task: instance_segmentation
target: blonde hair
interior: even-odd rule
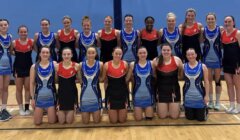
[[[84,21],[90,22],[91,25],[91,21],[89,16],[83,16],[82,21],[82,26]]]
[[[65,15],[62,20],[63,21],[66,19],[70,20],[70,22],[72,22],[72,18],[70,16],[66,15]]]
[[[166,17],[167,19],[171,17],[172,17],[176,19],[176,16],[173,12],[169,12]]]

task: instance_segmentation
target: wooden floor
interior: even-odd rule
[[[58,124],[50,125],[45,123],[40,126],[33,125],[31,116],[18,116],[18,108],[15,97],[15,86],[10,86],[9,93],[9,104],[8,109],[13,115],[13,119],[7,122],[0,122],[0,140],[19,140],[23,139],[32,140],[43,140],[78,139],[82,139],[86,140],[93,139],[102,139],[106,140],[111,139],[120,139],[118,140],[127,139],[147,140],[154,139],[175,140],[179,139],[190,140],[200,140],[204,139],[211,140],[239,140],[240,138],[239,129],[240,131],[240,114],[235,115],[225,114],[224,109],[228,107],[226,87],[225,82],[222,82],[223,86],[223,90],[221,100],[221,111],[215,111],[211,110],[208,121],[204,122],[193,121],[189,121],[184,118],[184,114],[182,111],[180,119],[175,120],[169,119],[159,119],[156,117],[151,121],[145,121],[137,122],[133,120],[133,114],[130,112],[128,115],[128,120],[126,123],[122,124],[113,125],[108,122],[108,118],[107,114],[103,113],[102,122],[99,124],[95,124],[83,125],[81,122],[81,115],[77,113],[75,123],[70,125],[62,125]],[[43,118],[46,120],[46,117]],[[182,81],[181,84],[182,87]]]

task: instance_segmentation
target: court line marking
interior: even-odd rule
[[[236,116],[238,115],[232,114],[238,121],[240,121],[240,117]],[[223,104],[221,104],[226,111],[227,109],[227,107]]]

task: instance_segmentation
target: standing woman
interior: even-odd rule
[[[57,57],[56,50],[55,50],[57,47],[56,38],[57,40],[57,34],[53,32],[52,33],[49,29],[50,25],[50,20],[45,18],[43,18],[42,20],[41,18],[40,24],[41,28],[41,32],[35,33],[34,38],[34,49],[37,53],[36,60],[37,63],[39,56],[40,50],[43,46],[47,46],[51,49],[50,50],[51,57],[53,61],[57,61]]]
[[[186,61],[187,61],[186,56],[186,51],[190,48],[194,48],[197,54],[197,60],[200,60],[202,58],[200,44],[200,40],[202,24],[198,22],[195,20],[196,16],[196,12],[195,9],[191,8],[188,8],[185,15],[185,19],[184,23],[179,25],[179,27],[182,31],[182,52],[183,60]]]
[[[160,33],[161,43],[168,43],[173,47],[172,50],[172,55],[176,56],[182,59],[182,41],[181,30],[177,27],[176,26],[176,16],[175,14],[170,12],[170,13],[167,14],[167,27],[164,28],[159,31]]]
[[[101,113],[102,103],[101,92],[99,84],[99,79],[102,72],[103,64],[103,63],[97,60],[95,60],[95,58],[97,54],[96,48],[90,46],[87,50],[87,59],[84,61],[80,63],[81,79],[80,81],[81,85],[81,89],[80,106],[80,110],[82,113],[82,120],[84,124],[88,124],[90,120],[90,116],[92,113],[92,116],[94,123],[99,123],[101,119]]]
[[[203,63],[207,66],[208,70],[209,90],[209,99],[208,108],[218,110],[220,109],[220,105],[221,85],[221,79],[220,81],[221,75],[221,66],[222,60],[221,41],[221,28],[217,25],[216,24],[216,15],[213,13],[209,13],[206,17],[207,26],[203,28],[202,27],[203,37],[203,44],[204,42],[203,51]],[[213,97],[213,85],[212,83],[213,79],[213,73],[215,78],[215,82],[216,88],[215,86],[216,96],[216,101],[214,106]]]
[[[226,81],[228,94],[230,103],[230,107],[225,111],[228,113],[240,113],[240,66],[240,45],[239,47],[240,41],[240,31],[235,28],[235,21],[233,16],[226,16],[224,20],[224,26],[225,28],[223,32],[221,37],[222,39],[222,43],[224,51],[223,56],[223,67],[224,77]],[[237,105],[235,108],[235,97],[236,96]]]
[[[6,107],[7,107],[8,93],[8,89],[10,81],[10,76],[12,72],[12,63],[11,54],[10,54],[12,50],[11,46],[12,40],[12,35],[8,33],[9,21],[6,19],[0,19],[0,96],[2,103],[0,115],[0,121],[6,121],[13,117],[11,115],[7,110]]]
[[[191,120],[206,121],[208,113],[207,106],[208,101],[209,97],[209,90],[208,71],[206,65],[201,63],[196,60],[197,56],[195,49],[191,48],[189,48],[186,53],[188,61],[184,65],[184,77],[185,81],[183,89],[185,113],[185,117],[189,120]],[[202,80],[204,80],[204,87],[202,81]]]
[[[76,80],[76,76],[79,66],[80,65],[76,63],[71,61],[72,56],[72,52],[70,48],[66,47],[62,49],[62,55],[63,61],[59,63],[56,67],[56,69],[58,77],[58,101],[57,103],[59,111],[58,112],[58,120],[60,124],[68,123],[69,124],[73,123],[74,119],[74,110],[78,103],[78,98],[77,89],[75,81]]]
[[[137,48],[140,43],[140,37],[139,39],[140,34],[138,30],[133,29],[133,16],[130,14],[126,14],[124,18],[124,22],[125,28],[122,30],[121,30],[120,34],[121,46],[123,50],[123,55],[122,59],[128,62],[129,63],[135,61],[137,57]]]
[[[98,43],[99,41],[98,47],[99,45],[101,53],[100,56],[100,60],[104,63],[113,59],[112,54],[113,50],[115,47],[120,45],[119,36],[119,30],[112,28],[112,20],[113,20],[111,16],[106,16],[104,20],[104,28],[98,31],[99,40]]]
[[[91,32],[92,24],[90,18],[88,16],[84,16],[82,19],[82,26],[83,32],[79,33],[77,37],[80,52],[79,55],[79,61],[81,62],[86,60],[86,55],[87,49],[91,46],[97,47],[97,41],[98,37],[97,33],[96,33],[92,31]]]
[[[156,93],[158,98],[157,109],[158,116],[161,118],[172,117],[170,118],[176,119],[179,117],[180,111],[180,99],[181,101],[180,87],[178,81],[179,77],[181,77],[181,75],[183,67],[181,59],[176,56],[172,56],[172,49],[170,44],[166,43],[163,43],[161,47],[161,55],[158,57],[154,59],[154,65],[156,69],[157,77],[157,89]]]
[[[139,121],[143,119],[143,111],[145,114],[145,119],[148,120],[152,120],[153,116],[154,93],[153,78],[156,77],[155,72],[155,67],[153,67],[153,65],[152,61],[146,59],[148,54],[146,47],[140,47],[137,53],[138,57],[138,61],[134,62],[131,62],[127,77],[128,82],[133,75],[134,82],[133,87],[133,98],[134,112],[134,116],[135,120]]]
[[[52,123],[51,124],[56,122],[56,108],[55,110],[56,102],[56,91],[54,77],[55,79],[55,69],[56,63],[50,59],[50,48],[45,46],[40,49],[39,60],[36,64],[33,64],[30,70],[30,91],[32,99],[31,102],[32,107],[34,110],[34,116],[33,114],[34,120],[34,124],[39,126],[42,122],[44,109],[48,110],[47,111],[48,119],[48,123]]]
[[[15,77],[16,91],[16,96],[17,102],[19,106],[19,114],[22,115],[30,115],[29,105],[30,101],[30,77],[29,79],[30,73],[30,69],[32,65],[32,55],[31,57],[33,46],[33,39],[28,38],[28,28],[24,25],[22,25],[18,27],[18,30],[19,38],[13,41],[12,43],[15,54],[15,60],[13,66],[13,76]],[[23,109],[23,98],[22,96],[23,88],[24,86],[25,96],[25,109]]]
[[[152,60],[156,57],[158,56],[158,51],[157,47],[159,44],[159,32],[155,29],[153,29],[154,24],[155,20],[152,16],[147,16],[144,21],[145,21],[145,26],[147,26],[143,29],[142,29],[140,33],[141,45],[142,46],[146,47],[147,51],[147,58],[148,60]]]
[[[64,16],[62,20],[64,27],[63,29],[59,30],[58,31],[58,37],[60,48],[59,47],[59,52],[58,56],[59,54],[58,60],[59,62],[62,61],[62,52],[63,48],[68,47],[72,50],[73,58],[72,56],[72,61],[77,62],[78,62],[76,49],[77,47],[77,38],[76,40],[78,33],[78,31],[77,30],[72,28],[71,26],[72,22],[72,19],[68,16]]]
[[[119,122],[122,123],[126,122],[127,116],[127,111],[126,106],[127,108],[127,103],[128,89],[126,81],[126,76],[128,69],[128,65],[126,61],[121,60],[123,53],[122,49],[120,47],[116,47],[113,51],[112,56],[113,54],[113,60],[108,62],[104,64],[103,73],[101,80],[102,81],[107,78],[108,85],[107,86],[105,93],[106,93],[105,100],[105,105],[108,105],[109,111],[108,110],[109,118],[109,119],[111,123],[115,123]]]

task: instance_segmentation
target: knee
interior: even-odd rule
[[[72,124],[73,123],[73,119],[67,119],[66,122],[68,124]]]
[[[119,123],[125,123],[126,121],[125,117],[124,119],[119,119]]]
[[[178,119],[179,118],[179,114],[175,115],[171,115],[169,116],[173,119]]]
[[[34,120],[34,124],[38,126],[42,124],[42,121],[36,120]]]
[[[135,116],[135,121],[141,121],[142,119],[142,117],[140,116]]]
[[[89,124],[89,119],[83,119],[82,122],[84,124]]]
[[[61,119],[60,119],[57,121],[61,124],[65,124],[65,120]]]
[[[163,119],[167,118],[167,114],[165,114],[159,113],[158,115],[160,119]]]
[[[112,124],[116,124],[117,122],[117,120],[110,119],[110,123]]]

